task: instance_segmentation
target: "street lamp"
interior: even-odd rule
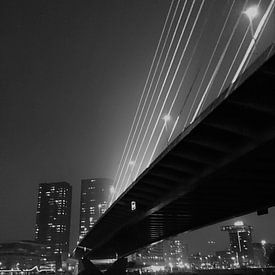
[[[129,160],[129,166],[133,167],[135,165],[135,161],[131,160],[130,162]]]
[[[266,246],[266,241],[265,240],[261,240],[261,244],[264,252],[264,256],[266,257],[266,249],[265,244]]]
[[[113,194],[114,194],[115,190],[114,186],[112,185],[110,188],[110,193]]]
[[[258,14],[258,6],[252,6],[250,7],[245,11],[244,12],[250,20],[251,22]]]
[[[265,240],[261,240],[262,247],[263,246],[267,243],[266,242]]]
[[[164,122],[164,126],[167,134],[168,132],[168,123],[171,119],[171,115],[169,114],[167,114],[162,117],[162,118]],[[167,136],[167,147],[169,143],[169,136]]]
[[[253,39],[254,37],[253,23],[253,19],[257,16],[259,12],[258,11],[258,6],[252,6],[250,7],[245,11],[242,13],[244,14],[248,17],[250,24],[250,28]]]
[[[165,114],[167,115],[164,115],[162,119],[164,120],[164,122],[166,130],[167,132],[167,125],[170,120],[171,120],[171,118],[170,114]]]

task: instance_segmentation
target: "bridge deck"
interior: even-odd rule
[[[178,137],[122,195],[97,223],[81,242],[80,246],[89,248],[89,258],[107,258],[117,255],[121,257],[149,244],[179,233],[192,230],[236,216],[252,212],[275,205],[275,101],[275,59],[273,45],[238,79],[238,85],[230,95],[226,96],[226,92],[208,107],[197,120]],[[131,211],[131,201],[135,201],[137,207],[136,211]],[[80,255],[84,252],[77,247],[76,255]]]

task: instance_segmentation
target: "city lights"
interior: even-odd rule
[[[166,131],[168,130],[168,121],[169,123],[171,119],[171,115],[169,114],[165,114],[167,115],[164,115],[162,119],[163,119]]]

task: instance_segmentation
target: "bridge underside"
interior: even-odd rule
[[[122,257],[143,247],[167,237],[183,232],[192,230],[230,218],[270,207],[275,205],[275,70],[275,59],[272,55],[266,63],[267,54],[271,54],[270,48],[249,68],[239,81],[238,87],[228,96],[224,94],[205,110],[199,118],[182,133],[127,190],[104,215],[79,245],[88,248],[88,257],[95,258]],[[131,211],[131,201],[136,201],[136,211]],[[76,255],[81,256],[83,252],[82,248],[77,248]]]

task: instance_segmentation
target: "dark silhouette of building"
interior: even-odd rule
[[[235,260],[236,265],[241,266],[245,266],[252,265],[254,262],[253,252],[252,239],[252,226],[245,225],[242,221],[237,221],[232,225],[220,227],[222,231],[228,231],[229,233],[230,245],[230,251]]]
[[[112,180],[105,178],[94,178],[92,179],[85,179],[81,180],[81,191],[80,214],[79,237],[79,240],[83,239],[83,238],[93,226],[97,221],[102,214],[106,211],[108,207],[108,203],[111,196],[112,188]]]
[[[4,269],[5,270],[27,270],[31,269],[35,267],[39,268],[42,266],[46,266],[48,258],[47,257],[47,253],[45,245],[37,243],[38,242],[24,240],[24,241],[9,242],[1,243],[0,246],[0,271]]]
[[[66,258],[68,254],[69,250],[70,227],[72,192],[72,188],[70,184],[66,182],[57,182],[55,183],[42,183],[39,185],[38,198],[36,217],[35,240],[40,243],[46,244],[46,249],[51,252],[54,258],[59,261],[58,266],[60,265],[61,257]]]

